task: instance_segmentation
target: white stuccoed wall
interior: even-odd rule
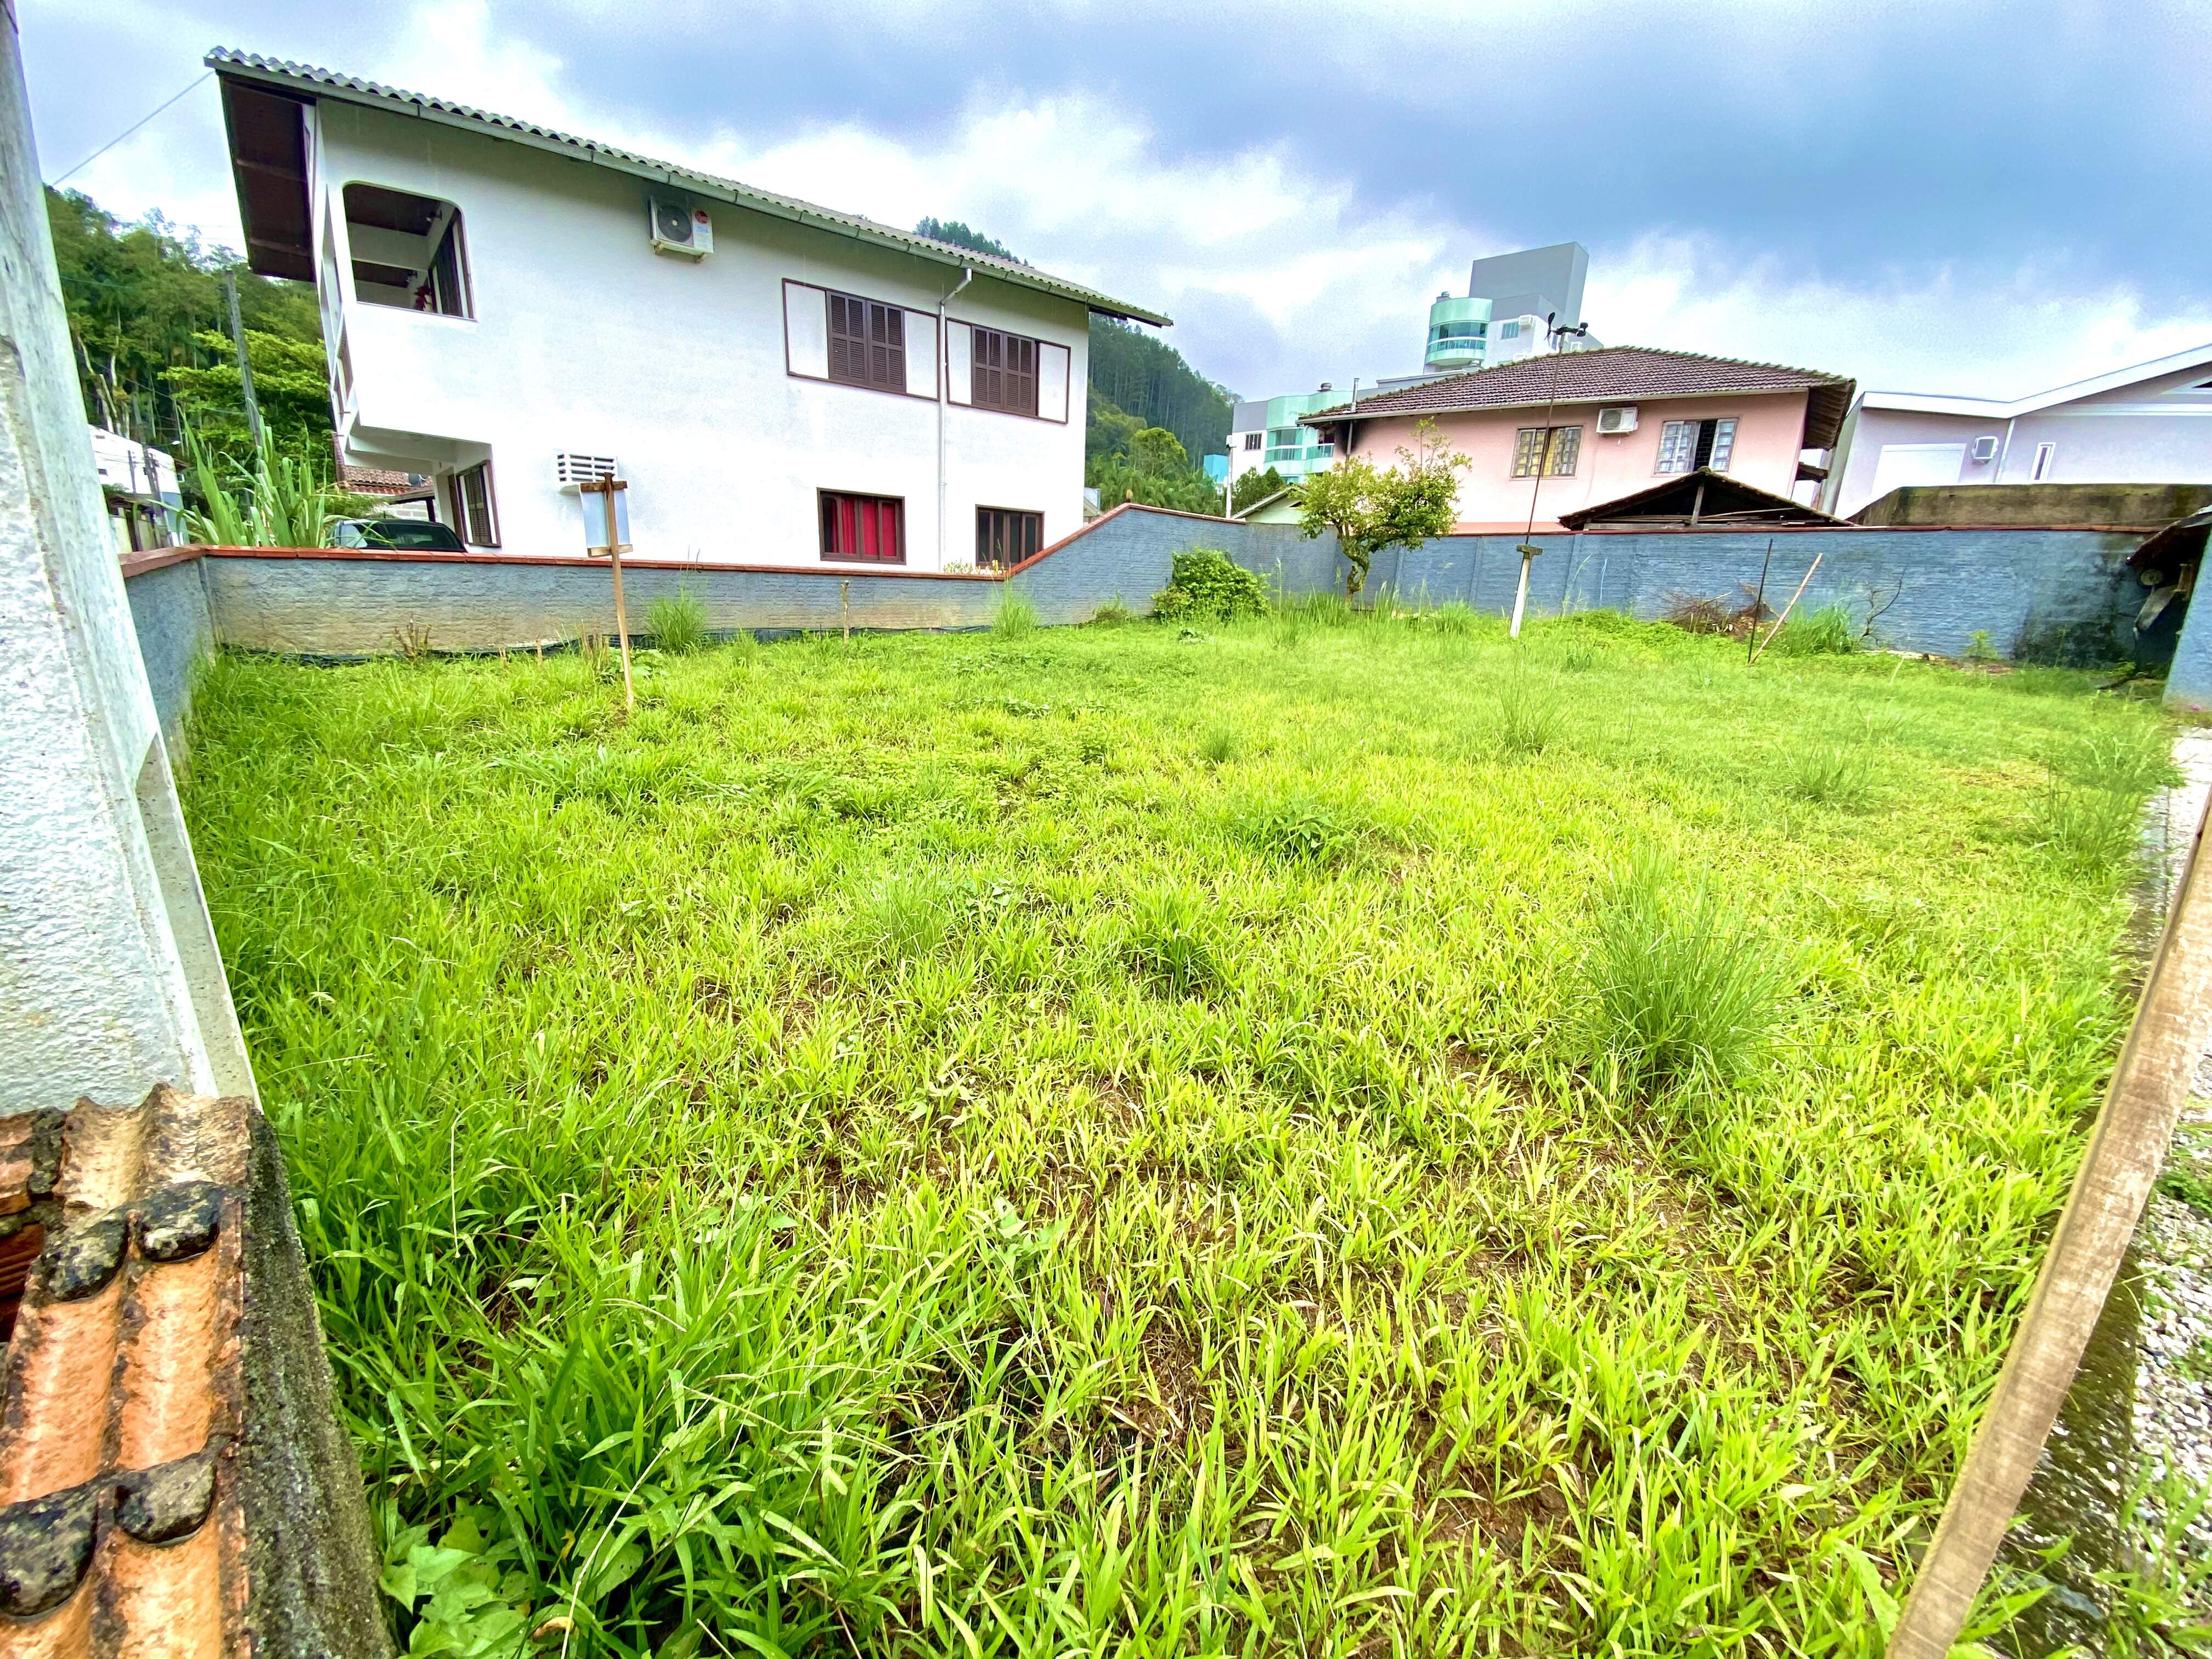
[[[629,483],[634,558],[818,566],[817,489],[903,497],[910,569],[936,569],[939,403],[787,374],[785,278],[932,313],[959,280],[959,269],[666,187],[658,192],[708,208],[714,250],[699,261],[654,252],[647,236],[647,180],[476,132],[326,99],[313,112],[314,246],[338,255],[319,275],[326,314],[341,312],[353,382],[354,460],[428,468],[491,457],[503,551],[574,556],[585,550],[576,496],[554,483],[556,452],[616,454]],[[1089,318],[1084,305],[1000,281],[981,267],[947,316],[1063,345],[1069,352],[1066,420],[1058,422],[953,405],[945,409],[945,561],[972,561],[977,506],[1041,511],[1046,544],[1081,527]],[[452,201],[460,207],[475,316],[434,316],[361,301],[352,282],[342,191],[358,180]]]
[[[110,1103],[137,1099],[158,1079],[227,1092],[252,1092],[252,1082],[202,899],[106,518],[70,353],[30,129],[12,4],[0,33],[0,1112],[69,1105],[82,1092]]]

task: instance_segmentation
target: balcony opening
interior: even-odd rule
[[[365,303],[463,318],[473,316],[461,216],[454,204],[379,185],[356,183],[346,185],[343,197],[356,294]]]

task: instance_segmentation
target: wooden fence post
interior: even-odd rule
[[[1947,1659],[2015,1514],[2157,1178],[2196,1067],[2212,1040],[2212,876],[2203,869],[2205,820],[2201,817],[2181,884],[2093,1134],[2039,1272],[2029,1307],[1887,1648],[1888,1659]]]

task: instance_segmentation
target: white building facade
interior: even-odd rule
[[[631,558],[793,567],[845,563],[924,569],[1012,563],[1080,527],[1090,313],[1164,324],[1167,319],[1040,271],[501,118],[315,70],[217,51],[208,60],[219,72],[255,268],[314,281],[320,299],[336,424],[346,463],[431,474],[439,512],[471,550],[573,556],[587,546],[579,483],[612,471],[624,479]]]
[[[1845,423],[1822,507],[1845,518],[1899,487],[1996,483],[2212,483],[2212,343],[2010,402],[1958,396],[1869,392],[1860,397]]]

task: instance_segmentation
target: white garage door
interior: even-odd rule
[[[1874,498],[1878,499],[1897,487],[1944,485],[1958,483],[1966,451],[1965,443],[1885,444],[1881,450],[1873,486]]]

